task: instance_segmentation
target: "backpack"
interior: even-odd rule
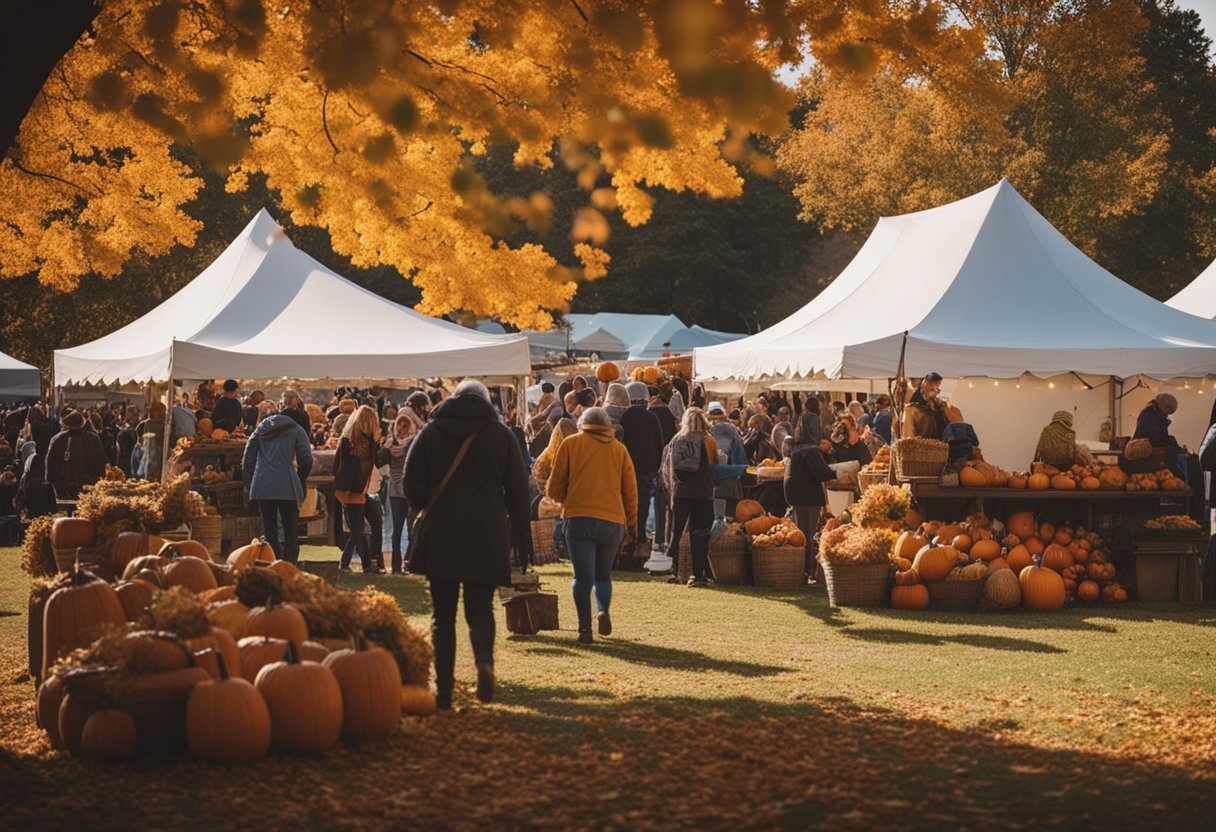
[[[672,467],[675,472],[698,472],[701,467],[701,461],[704,450],[704,436],[699,433],[690,433],[674,438],[671,444],[671,451]]]

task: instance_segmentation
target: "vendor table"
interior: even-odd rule
[[[1175,491],[1069,490],[1057,490],[1051,489],[1039,491],[1024,489],[944,487],[934,483],[912,482],[912,493],[925,517],[938,516],[931,510],[935,501],[958,500],[970,500],[976,503],[978,510],[986,512],[985,502],[991,500],[1005,503],[1014,502],[1028,508],[1054,503],[1069,503],[1085,511],[1085,527],[1094,528],[1094,511],[1097,506],[1102,513],[1112,514],[1119,513],[1150,517],[1172,513],[1189,514],[1189,500],[1194,493],[1190,488]],[[1019,506],[1013,506],[1008,510],[1016,510]]]

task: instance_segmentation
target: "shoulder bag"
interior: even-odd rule
[[[464,440],[450,466],[439,484],[429,497],[425,505],[415,516],[411,524],[406,555],[406,561],[411,564],[415,563],[418,548],[427,529],[429,516],[437,501],[461,463],[479,433],[472,433]]]

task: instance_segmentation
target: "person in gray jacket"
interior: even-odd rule
[[[714,439],[720,451],[726,453],[726,464],[733,465],[749,465],[747,452],[744,445],[743,438],[738,429],[728,419],[724,406],[719,402],[709,402],[706,414],[711,425],[710,434]]]
[[[274,413],[262,420],[248,440],[242,463],[243,482],[250,499],[258,503],[262,517],[264,534],[278,558],[297,563],[299,554],[299,506],[306,493],[305,482],[313,466],[311,444],[307,433],[290,416]],[[283,543],[279,539],[279,522],[281,518],[283,527]]]

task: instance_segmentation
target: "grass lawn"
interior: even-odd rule
[[[185,759],[109,767],[53,753],[34,726],[31,683],[25,672],[27,579],[19,572],[17,549],[0,552],[0,811],[6,828],[214,829],[241,821],[267,828],[585,828],[606,829],[1005,828],[1216,829],[1216,607],[1172,605],[1075,606],[1059,614],[910,614],[884,610],[831,610],[822,591],[790,592],[737,588],[692,589],[634,575],[618,575],[613,607],[616,634],[589,647],[577,645],[567,566],[541,567],[542,579],[559,593],[562,630],[531,637],[508,636],[499,616],[498,699],[485,707],[460,690],[455,714],[406,721],[391,740],[335,750],[317,760],[270,758],[249,771],[206,766]],[[370,582],[394,594],[416,623],[424,627],[429,607],[424,585],[415,579],[350,575],[342,583],[355,588]],[[457,678],[472,684],[471,657],[462,636]],[[304,559],[336,558],[336,550],[306,549]]]

